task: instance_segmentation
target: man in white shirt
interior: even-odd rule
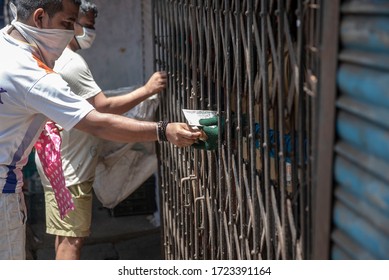
[[[66,187],[70,190],[75,204],[75,210],[69,213],[64,219],[60,218],[58,207],[54,196],[54,192],[40,165],[38,156],[36,156],[37,167],[44,187],[46,212],[46,233],[56,235],[55,245],[56,259],[79,259],[84,240],[90,233],[92,213],[92,187],[97,161],[97,155],[99,139],[76,129],[69,130],[61,132],[62,143],[61,147],[62,161],[62,167],[64,171]],[[155,72],[146,85],[134,91],[124,95],[112,97],[107,97],[96,83],[86,62],[76,51],[82,49],[87,49],[92,45],[96,35],[95,30],[95,20],[98,12],[95,4],[87,0],[81,0],[79,15],[74,27],[75,35],[56,63],[54,69],[67,82],[74,93],[84,98],[100,112],[119,114],[123,114],[145,99],[161,91],[166,85],[166,72]]]
[[[26,212],[22,192],[23,179],[22,169],[46,122],[51,119],[65,130],[75,128],[104,139],[121,142],[134,142],[166,140],[179,147],[190,146],[200,136],[199,132],[191,131],[190,127],[184,123],[144,122],[131,119],[122,116],[98,112],[89,102],[73,93],[61,76],[52,70],[54,63],[74,36],[74,24],[78,16],[80,0],[42,0],[38,1],[17,0],[17,19],[0,31],[0,86],[1,90],[0,117],[0,259],[25,259],[25,230]]]

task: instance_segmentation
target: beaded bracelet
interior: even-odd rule
[[[167,121],[160,121],[158,122],[157,123],[157,138],[159,142],[166,141],[168,141],[166,135],[166,131],[167,125],[170,123]]]

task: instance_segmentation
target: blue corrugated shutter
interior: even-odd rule
[[[335,188],[331,257],[335,259],[389,259],[389,0],[350,0],[342,2],[341,11],[339,69],[337,75],[337,81],[339,92],[339,96],[337,100],[336,139],[334,168]]]

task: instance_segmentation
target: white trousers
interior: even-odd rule
[[[23,193],[0,193],[0,260],[24,260],[26,257],[26,251],[25,247],[26,241],[26,227],[27,213]]]

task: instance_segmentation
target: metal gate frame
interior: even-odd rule
[[[335,105],[337,93],[336,77],[338,61],[339,28],[340,6],[340,0],[334,0],[332,1],[323,1],[323,24],[321,52],[321,66],[319,84],[320,93],[318,103],[318,122],[317,151],[315,171],[316,176],[315,185],[313,223],[313,231],[314,235],[312,259],[328,259],[330,255],[330,242],[333,195],[333,163],[335,136],[335,125],[336,107]]]
[[[185,121],[180,109],[212,109],[218,112],[218,126],[222,124],[222,114],[225,121],[225,135],[219,139],[217,151],[199,151],[192,148],[178,149],[166,143],[159,145],[159,150],[163,243],[166,259],[305,259],[311,257],[312,221],[311,217],[314,159],[317,84],[320,62],[319,55],[320,27],[319,18],[321,1],[256,0],[236,1],[208,0],[154,0],[155,51],[156,69],[167,70],[169,77],[169,87],[161,102],[159,118],[171,121]],[[289,18],[295,15],[297,29],[293,43]],[[298,7],[292,12],[287,12],[293,3]]]

